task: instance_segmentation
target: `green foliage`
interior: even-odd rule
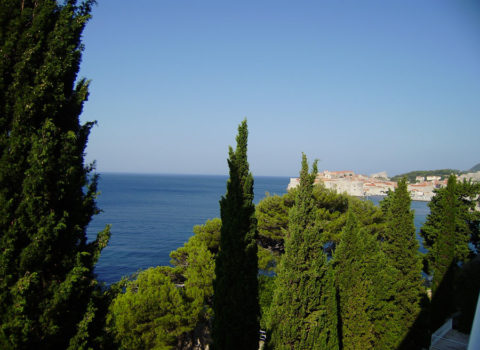
[[[432,265],[433,271],[432,292],[434,293],[444,278],[446,272],[453,263],[456,257],[464,257],[464,253],[459,256],[455,253],[460,251],[456,246],[457,241],[456,232],[457,210],[456,185],[456,178],[452,175],[448,181],[445,193],[441,200],[440,206],[442,209],[441,217],[442,217],[439,234],[437,236],[432,248],[432,252],[431,256],[433,257]],[[465,239],[462,239],[463,243],[467,243]]]
[[[474,210],[480,190],[480,185],[466,181],[457,183],[455,176],[451,176],[448,181],[447,187],[436,190],[436,194],[429,204],[430,212],[424,225],[420,231],[424,239],[424,246],[429,249],[426,259],[425,267],[427,272],[433,275],[432,284],[432,290],[433,296],[431,306],[431,329],[434,330],[439,327],[449,315],[455,311],[455,297],[456,289],[464,299],[459,306],[464,311],[463,301],[467,304],[472,300],[465,291],[463,287],[467,284],[463,278],[467,272],[459,271],[459,265],[466,266],[477,254],[479,246],[480,212]],[[469,312],[462,314],[462,319],[468,318]],[[456,300],[462,300],[458,295]]]
[[[107,324],[107,318],[109,313],[109,309],[113,301],[118,295],[124,291],[128,282],[128,279],[124,277],[119,281],[100,291],[95,292],[92,299],[93,303],[88,306],[93,311],[94,317],[89,320],[88,324],[83,327],[79,327],[79,331],[75,337],[70,340],[69,349],[118,349],[118,344],[116,344],[114,333]],[[87,312],[85,318],[90,318],[92,313]]]
[[[315,199],[315,203],[318,208],[323,208],[331,213],[338,212],[345,213],[348,209],[350,196],[343,194],[339,194],[334,190],[325,188],[322,182],[313,186],[313,195]]]
[[[279,256],[275,254],[275,253],[268,249],[261,247],[263,246],[258,246],[258,250],[257,254],[258,260],[258,267],[259,269],[264,271],[265,272],[273,272],[277,265]]]
[[[288,226],[288,212],[289,208],[285,203],[284,196],[280,196],[276,195],[272,196],[268,195],[260,201],[256,207],[256,215],[258,222],[258,233],[260,237],[272,240],[283,240],[285,235],[287,224]]]
[[[192,250],[189,254],[187,260],[187,267],[184,276],[186,280],[185,283],[185,294],[190,302],[191,314],[190,324],[196,324],[200,320],[207,320],[213,315],[210,305],[210,299],[213,295],[213,287],[214,271],[215,267],[214,262],[214,257],[205,244],[199,244],[197,248]]]
[[[176,344],[184,341],[188,342],[193,333],[195,328],[207,324],[213,314],[212,308],[213,284],[215,264],[213,251],[218,251],[218,240],[221,221],[217,218],[208,221],[203,225],[194,226],[194,235],[181,247],[170,253],[174,267],[161,266],[141,272],[135,281],[127,282],[126,293],[116,293],[110,308],[107,331],[105,336],[112,335],[118,347],[129,349],[170,348]],[[157,308],[153,306],[160,298],[162,302]]]
[[[450,187],[443,188],[435,190],[435,195],[429,204],[430,212],[425,223],[421,229],[420,233],[424,239],[424,246],[430,250],[427,256],[427,272],[431,272],[430,270],[435,259],[434,252],[434,246],[440,235],[445,229],[446,225],[454,225],[451,229],[454,235],[454,249],[455,259],[459,262],[466,262],[476,255],[476,251],[479,251],[480,213],[474,209],[477,202],[477,197],[480,193],[480,184],[465,181],[457,183],[455,177],[449,178],[450,183]],[[447,214],[455,216],[451,219],[454,223],[445,221]],[[448,193],[452,193],[447,200]],[[448,211],[454,210],[454,213]]]
[[[391,181],[398,181],[403,178],[405,177],[411,183],[415,183],[416,181],[416,177],[419,176],[425,177],[428,176],[439,176],[443,179],[447,179],[450,175],[455,174],[460,174],[461,172],[460,170],[452,169],[439,169],[437,170],[425,170],[413,171],[406,173],[397,175],[391,178]]]
[[[258,241],[259,249],[258,251],[259,265],[260,270],[269,270],[274,271],[278,263],[280,256],[284,251],[284,238],[286,234],[288,223],[288,213],[294,202],[292,199],[292,191],[281,196],[276,195],[270,196],[269,194],[258,203],[256,207],[256,215],[258,222]]]
[[[183,289],[178,287],[158,268],[150,268],[140,273],[136,280],[132,281],[127,284],[125,293],[119,294],[113,301],[107,321],[114,330],[114,334],[121,349],[172,349],[178,337],[183,333],[191,329],[189,306],[185,301]]]
[[[462,250],[457,247],[461,240],[465,242],[464,236],[460,236],[456,230],[459,215],[459,201],[457,197],[457,185],[455,176],[452,175],[449,179],[445,191],[441,191],[441,197],[431,210],[431,214],[427,217],[427,221],[424,226],[427,232],[428,246],[432,243],[428,256],[429,262],[429,266],[433,275],[432,284],[431,325],[432,331],[442,325],[444,321],[454,310],[454,278],[457,268],[456,264],[458,257],[457,253]],[[430,220],[438,217],[439,221],[434,223]]]
[[[212,316],[211,303],[211,299],[213,295],[213,284],[215,264],[215,254],[218,250],[221,221],[218,217],[208,221],[203,225],[196,225],[193,229],[194,234],[183,247],[178,248],[176,251],[171,252],[171,262],[175,269],[169,270],[165,267],[167,274],[176,282],[184,285],[186,291],[185,295],[190,303],[192,320],[192,324],[204,321],[208,319]]]
[[[79,117],[88,94],[88,84],[84,79],[75,83],[81,57],[81,35],[90,13],[92,2],[87,0],[78,5],[76,1],[67,1],[63,6],[52,0],[34,1],[2,1],[0,7],[0,128],[0,348],[67,348],[69,344],[88,344],[87,328],[94,321],[95,305],[92,294],[98,287],[93,274],[93,269],[101,251],[106,245],[110,235],[108,227],[97,235],[97,239],[88,244],[86,238],[86,228],[92,217],[100,211],[96,208],[97,177],[90,175],[93,166],[84,166],[84,152],[92,123],[80,124]]]
[[[288,232],[285,242],[285,253],[280,263],[269,320],[272,333],[271,343],[277,349],[311,349],[315,348],[326,349],[338,349],[336,303],[332,269],[323,250],[319,227],[316,221],[317,215],[313,193],[313,183],[317,172],[316,161],[314,164],[312,174],[308,173],[307,158],[303,154],[300,185],[296,193],[295,204],[290,212]]]
[[[349,210],[347,221],[342,233],[342,238],[335,252],[334,258],[338,300],[340,312],[339,316],[342,333],[343,349],[396,349],[395,325],[393,319],[395,307],[391,302],[395,292],[392,287],[394,281],[393,276],[393,271],[381,249],[376,235],[370,233],[364,228],[360,228],[356,216]]]
[[[193,229],[194,234],[185,245],[170,253],[171,264],[175,266],[178,273],[184,274],[188,264],[187,260],[191,252],[197,250],[200,246],[205,245],[213,257],[217,254],[219,247],[221,221],[218,217],[213,219],[206,221],[204,225],[195,225]]]
[[[272,304],[274,291],[275,287],[275,281],[276,277],[264,275],[261,275],[258,277],[259,281],[259,301],[261,313],[260,326],[261,330],[265,330],[268,328],[269,320],[268,318],[270,314],[270,308]]]
[[[390,191],[385,201],[380,206],[385,213],[386,219],[382,248],[388,260],[388,264],[395,269],[392,273],[395,283],[392,303],[395,307],[396,313],[395,317],[398,343],[402,342],[407,349],[412,349],[421,346],[416,339],[407,340],[410,331],[421,311],[420,302],[423,292],[421,275],[422,267],[421,258],[418,252],[419,246],[416,236],[416,232],[414,224],[414,213],[411,209],[411,199],[407,187],[406,179],[402,178],[394,192]]]
[[[339,243],[341,236],[342,230],[346,223],[348,210],[355,214],[359,226],[364,228],[367,232],[373,235],[379,234],[383,230],[384,224],[384,216],[379,208],[374,205],[371,201],[363,200],[342,194],[336,194],[329,190],[316,186],[315,188],[317,191],[321,190],[327,193],[331,201],[325,200],[321,202],[317,201],[317,205],[319,208],[319,214],[320,224],[323,231],[322,236],[324,242],[333,244],[332,249]],[[335,202],[340,202],[340,205],[335,205]]]
[[[372,234],[378,234],[383,230],[384,222],[384,216],[381,211],[370,201],[366,201],[343,194],[339,194],[334,190],[328,189],[322,184],[318,184],[313,187],[313,194],[317,216],[322,233],[321,238],[324,243],[331,243],[330,249],[334,250],[335,244],[339,242],[342,229],[346,221],[346,213],[349,208],[353,211],[359,220],[359,224]],[[288,213],[293,206],[295,197],[298,189],[293,189],[282,196],[266,196],[257,206],[257,213],[259,232],[259,244],[263,247],[278,254],[284,253],[284,238],[286,234],[289,220]]]
[[[322,231],[321,239],[323,244],[330,242],[337,243],[339,239],[339,235],[345,222],[345,213],[347,212],[349,204],[349,197],[344,194],[337,194],[335,190],[327,189],[321,183],[313,187],[313,196],[320,228]]]
[[[230,172],[230,177],[227,183],[227,192],[220,202],[221,217],[222,223],[220,241],[220,249],[216,258],[214,289],[214,315],[213,331],[214,345],[216,349],[258,349],[259,316],[260,312],[258,301],[258,282],[257,278],[258,270],[255,207],[253,203],[253,178],[250,172],[247,157],[247,145],[248,133],[246,119],[238,127],[237,146],[235,152],[230,146],[228,163]]]
[[[194,226],[193,231],[195,235],[199,240],[204,242],[211,253],[215,255],[218,251],[220,242],[221,222],[221,218],[214,218],[206,221],[204,225],[198,225]]]
[[[366,275],[365,266],[365,259],[366,255],[374,252],[365,252],[364,243],[360,236],[365,236],[365,232],[358,232],[358,227],[353,213],[350,213],[343,231],[342,239],[335,252],[336,269],[336,274],[338,289],[340,312],[344,349],[366,349],[373,348],[374,338],[374,326],[371,320],[371,315],[367,312],[373,306],[369,297],[370,288],[372,283]]]

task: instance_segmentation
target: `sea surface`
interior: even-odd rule
[[[169,265],[169,253],[184,244],[193,233],[192,226],[204,224],[206,220],[220,216],[219,201],[226,191],[227,176],[195,175],[159,175],[104,173],[100,175],[99,186],[100,195],[97,200],[98,207],[104,212],[94,217],[88,228],[87,233],[90,240],[94,239],[97,233],[108,224],[112,225],[112,235],[108,245],[102,252],[95,271],[100,281],[110,284],[120,280],[122,276],[128,276],[138,271],[152,266]],[[282,195],[286,193],[289,177],[274,177],[256,176],[254,186],[255,204],[264,198],[266,192]],[[412,202],[412,209],[415,209],[415,224],[418,230],[425,220],[429,210],[426,202]],[[370,197],[377,205],[381,197]]]
[[[161,265],[169,265],[169,253],[184,244],[193,233],[193,226],[204,224],[207,219],[220,217],[219,200],[226,191],[227,176],[193,175],[161,175],[104,173],[100,175],[99,186],[100,195],[97,200],[97,205],[104,212],[94,217],[87,230],[88,237],[91,241],[107,224],[111,224],[111,237],[108,245],[102,252],[95,271],[99,280],[110,284],[120,280],[122,276],[130,275],[141,269]],[[267,193],[283,195],[290,179],[286,177],[259,177],[254,178],[254,200],[257,204]]]

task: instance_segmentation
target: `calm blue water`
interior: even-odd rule
[[[88,234],[91,239],[108,224],[112,224],[112,235],[108,245],[103,251],[95,270],[100,280],[110,284],[118,281],[121,277],[152,266],[169,265],[169,253],[184,244],[193,233],[192,229],[194,225],[202,224],[208,219],[220,216],[219,207],[220,196],[225,195],[227,176],[177,175],[113,174],[101,174],[99,185],[100,195],[97,201],[103,212],[92,220],[88,229]],[[281,195],[285,193],[289,178],[285,177],[255,177],[255,204],[265,197],[265,192]],[[429,210],[426,202],[412,202],[412,208],[416,210],[415,223],[417,230],[424,222]],[[377,204],[381,197],[372,197],[372,201]]]
[[[112,235],[108,245],[103,251],[96,267],[98,278],[108,284],[118,281],[123,276],[129,275],[141,269],[159,265],[169,265],[169,253],[184,244],[193,233],[192,229],[194,225],[204,224],[206,220],[220,216],[219,201],[226,191],[227,176],[177,175],[113,174],[101,174],[99,185],[100,195],[97,200],[98,206],[104,211],[92,220],[88,229],[88,236],[93,239],[97,233],[108,224],[112,224]],[[261,200],[267,192],[280,195],[285,193],[289,178],[285,177],[255,177],[255,203]]]

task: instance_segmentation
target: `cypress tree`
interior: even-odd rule
[[[460,266],[464,267],[477,255],[479,250],[480,214],[475,208],[480,190],[480,184],[465,181],[457,182],[455,175],[451,175],[445,188],[438,189],[429,205],[430,213],[420,232],[424,240],[424,245],[428,250],[425,262],[425,271],[433,276],[432,283],[432,300],[430,310],[431,331],[436,330],[455,310],[454,300],[459,286],[465,283],[463,279],[464,273],[459,273]],[[462,308],[466,299],[459,294],[459,303]],[[472,304],[470,308],[474,309],[476,301],[472,299]]]
[[[288,231],[285,240],[285,253],[282,258],[279,267],[270,318],[272,334],[271,342],[275,349],[338,349],[337,320],[337,311],[335,289],[332,268],[323,249],[321,238],[321,231],[317,217],[317,211],[313,194],[313,185],[317,172],[317,165],[314,161],[312,173],[308,174],[308,163],[305,155],[303,155],[300,177],[300,185],[296,193],[295,203],[290,212]]]
[[[70,345],[77,348],[86,342],[88,326],[96,309],[91,297],[96,284],[93,273],[94,266],[101,250],[107,243],[109,236],[108,227],[93,242],[87,243],[86,228],[92,216],[98,212],[95,202],[98,178],[90,175],[93,166],[84,165],[84,152],[92,123],[80,124],[79,117],[88,93],[88,81],[80,80],[75,84],[81,57],[81,34],[88,19],[93,1],[85,1],[78,5],[73,1],[66,1],[62,6],[54,0],[21,1],[1,0],[0,6],[0,348],[5,349],[65,349]]]
[[[421,259],[418,251],[419,245],[416,236],[414,221],[414,214],[410,207],[411,205],[411,199],[407,189],[406,179],[404,178],[399,181],[395,191],[390,192],[382,208],[386,213],[386,225],[383,240],[382,248],[388,260],[389,265],[394,268],[395,291],[393,303],[397,311],[396,320],[397,326],[395,330],[398,344],[402,343],[409,349],[414,349],[415,339],[410,342],[405,338],[411,335],[410,330],[417,318],[420,312],[420,302],[422,294],[421,275],[422,268]]]
[[[442,211],[442,222],[439,234],[433,245],[433,270],[432,291],[434,294],[442,281],[446,272],[454,260],[455,256],[455,232],[456,210],[456,200],[455,196],[456,178],[452,175],[448,180],[445,194],[442,199],[441,203]]]
[[[429,271],[434,260],[433,247],[438,238],[445,226],[445,217],[446,203],[455,208],[455,218],[453,227],[455,239],[455,259],[459,262],[465,263],[475,257],[480,248],[480,212],[475,209],[480,191],[480,184],[468,182],[457,182],[454,176],[449,178],[449,184],[446,188],[442,188],[435,191],[435,195],[429,204],[430,212],[425,223],[422,227],[420,233],[424,239],[424,246],[430,250],[427,256],[428,263],[426,272],[432,272]],[[450,192],[450,199],[445,199],[447,192]]]
[[[360,239],[356,220],[353,213],[349,212],[347,222],[342,234],[342,238],[335,252],[336,270],[336,275],[338,286],[340,316],[342,331],[342,337],[343,349],[347,350],[352,349],[365,349],[372,348],[373,338],[373,327],[367,310],[371,307],[368,295],[371,283],[365,275],[366,273],[363,258],[364,253],[363,243]]]
[[[438,234],[433,245],[431,255],[432,261],[431,265],[433,274],[432,285],[431,325],[433,331],[443,324],[444,320],[454,311],[454,277],[457,260],[455,256],[456,246],[456,218],[457,214],[456,181],[456,177],[452,174],[448,180],[446,190],[440,201],[441,215],[440,225]]]
[[[247,148],[248,132],[246,119],[238,127],[237,146],[235,152],[230,146],[228,162],[230,177],[227,183],[227,190],[226,195],[220,199],[221,222],[220,249],[216,258],[214,289],[214,312],[213,337],[215,349],[257,349],[259,337],[259,316],[260,312],[258,297],[258,263],[257,256],[255,207],[253,203],[253,179],[247,159]]]
[[[393,295],[392,284],[392,269],[387,263],[385,256],[381,250],[376,235],[368,232],[364,227],[360,228],[356,216],[349,210],[346,224],[342,232],[342,236],[335,253],[335,274],[337,283],[339,310],[339,316],[342,339],[343,349],[395,349],[395,340],[392,334],[392,316],[394,307],[390,302]]]

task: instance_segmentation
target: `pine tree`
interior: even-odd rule
[[[397,329],[396,327],[398,345],[401,343],[409,349],[414,349],[414,338],[412,345],[405,337],[410,336],[409,332],[420,312],[420,301],[422,296],[421,275],[422,265],[418,250],[419,246],[416,236],[414,221],[414,214],[410,207],[411,205],[411,199],[407,189],[406,179],[404,178],[398,182],[398,187],[392,192],[390,192],[382,208],[386,213],[386,225],[383,240],[382,248],[388,260],[389,265],[395,269],[395,290],[393,303],[397,311]]]
[[[88,82],[80,80],[75,84],[82,51],[81,34],[88,19],[93,1],[86,1],[78,5],[73,0],[61,5],[54,0],[22,1],[1,0],[0,6],[0,348],[37,349],[67,348],[71,339],[73,348],[85,344],[88,326],[96,309],[91,297],[96,284],[93,273],[93,267],[109,237],[108,228],[99,234],[95,241],[87,243],[86,228],[92,216],[98,212],[95,202],[97,178],[91,175],[92,166],[84,166],[84,152],[92,123],[79,124],[79,116],[88,94]]]
[[[222,223],[220,241],[220,249],[216,259],[214,290],[214,312],[213,337],[215,349],[257,349],[259,336],[259,318],[258,283],[257,276],[258,272],[255,207],[253,203],[253,178],[249,170],[249,165],[247,159],[247,146],[248,132],[246,119],[238,127],[237,146],[235,152],[230,146],[228,163],[230,171],[230,177],[227,183],[227,193],[220,201],[221,219]]]
[[[317,221],[317,211],[313,194],[313,184],[318,169],[315,161],[312,173],[308,174],[308,163],[305,155],[303,155],[300,177],[300,185],[297,191],[294,205],[290,212],[288,232],[285,241],[285,253],[280,262],[270,317],[272,335],[271,342],[275,349],[338,349],[337,320],[337,307],[332,267],[327,261],[327,257],[323,250],[323,245],[321,239],[321,231]]]
[[[170,349],[175,346],[180,336],[193,328],[191,311],[188,303],[183,296],[182,289],[177,287],[164,272],[160,266],[142,271],[135,280],[126,283],[125,292],[118,295],[111,304],[107,322],[113,330],[120,349]]]

